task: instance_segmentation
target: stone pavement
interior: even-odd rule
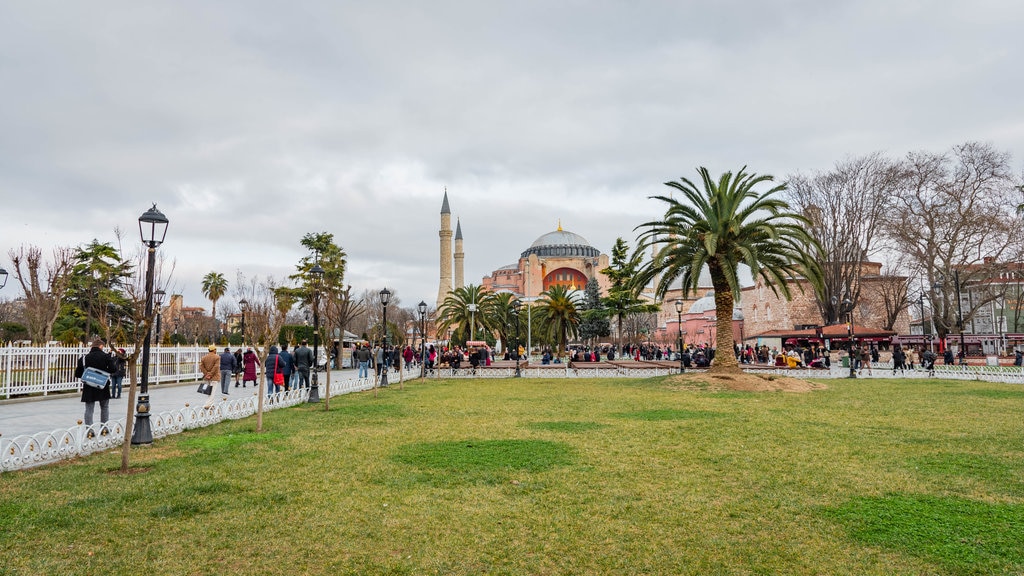
[[[81,394],[77,392],[0,401],[0,433],[6,441],[18,436],[68,429],[76,425],[84,417],[85,404],[81,402]],[[187,404],[193,405],[205,403],[208,397],[196,392],[197,382],[163,383],[149,386],[151,410],[154,414],[183,407]],[[111,420],[121,420],[127,416],[128,389],[126,384],[121,399],[111,399],[109,406]],[[235,388],[232,382],[228,398],[256,394],[253,386]],[[332,370],[331,381],[356,377],[356,369]],[[95,422],[99,421],[100,409],[97,403],[94,413]],[[321,384],[325,381],[326,376],[323,372],[319,375]],[[215,389],[216,394],[220,392],[218,383]]]

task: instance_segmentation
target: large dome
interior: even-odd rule
[[[601,254],[597,249],[589,245],[588,241],[580,235],[564,230],[560,229],[545,234],[536,239],[526,251],[522,252],[521,257],[527,257],[532,254],[540,256],[566,256],[597,257]]]

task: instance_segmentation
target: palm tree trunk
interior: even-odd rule
[[[711,271],[712,281],[715,290],[716,324],[717,333],[715,341],[716,345],[714,362],[710,369],[711,373],[737,373],[742,372],[734,352],[733,341],[732,319],[734,303],[734,296],[728,283],[720,273],[716,273],[714,267],[709,267]]]

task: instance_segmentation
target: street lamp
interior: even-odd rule
[[[166,297],[166,293],[163,289],[159,289],[154,292],[154,303],[157,315],[156,321],[155,340],[158,346],[160,345],[160,338],[162,314],[162,306],[165,295]]]
[[[381,386],[387,386],[387,375],[390,363],[390,359],[388,353],[388,338],[387,315],[387,309],[392,293],[386,287],[379,292],[379,295],[383,311],[383,336],[382,357],[384,362],[384,366],[378,368],[381,374]]]
[[[313,344],[313,362],[308,403],[316,403],[320,401],[318,386],[318,375],[317,368],[319,356],[318,355],[319,333],[319,304],[321,287],[325,271],[317,261],[309,272],[313,289],[313,319],[314,323]]]
[[[420,317],[421,350],[420,358],[421,370],[421,378],[425,377],[426,354],[425,351],[425,321],[428,305],[422,300],[417,306]]]
[[[684,305],[683,299],[677,299],[675,302],[675,308],[677,312],[678,345],[679,364],[680,374],[685,373],[685,368],[683,362],[683,357],[682,352],[683,352],[681,315]]]
[[[249,304],[247,300],[243,298],[239,301],[239,305],[241,312],[241,329],[242,345],[245,346],[246,332],[246,313],[249,309]]]
[[[843,300],[843,306],[849,308],[848,313],[848,318],[849,322],[847,323],[849,343],[848,354],[849,366],[850,367],[848,378],[856,378],[854,353],[855,343],[855,331],[853,323],[853,302],[847,298]]]
[[[954,279],[956,286],[958,317],[958,326],[960,333],[960,348],[959,355],[960,357],[959,364],[964,365],[966,364],[966,351],[964,333],[964,323],[962,309],[962,303],[961,286],[959,278],[959,269],[954,270]]]
[[[148,247],[148,257],[145,284],[146,303],[145,308],[145,318],[148,323],[153,313],[155,250],[165,239],[169,221],[154,205],[138,218],[141,241]],[[152,327],[147,329],[143,344],[140,391],[137,404],[131,444],[135,445],[152,443],[153,439],[150,421],[150,407],[148,389],[151,337]]]
[[[520,321],[520,315],[522,303],[518,298],[512,304],[516,325],[516,329],[514,341],[515,343],[515,360],[516,364],[515,371],[515,377],[521,377],[519,345]]]
[[[0,290],[6,285],[9,275],[8,271],[2,267],[0,267]]]
[[[960,335],[959,365],[966,365],[966,349],[964,331],[964,325],[962,309],[962,301],[961,286],[959,278],[959,270],[954,270],[954,275],[955,289],[957,301],[957,312],[958,314],[957,325]],[[933,289],[937,290],[944,289],[945,285],[945,277],[939,272],[937,282],[933,285]]]
[[[478,308],[475,302],[468,304],[467,308],[471,313],[471,329],[470,340],[475,340],[475,313]]]

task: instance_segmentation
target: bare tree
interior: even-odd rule
[[[969,322],[977,311],[1001,297],[998,290],[981,289],[986,280],[999,277],[1002,272],[1012,272],[1008,263],[1020,261],[1023,235],[1015,213],[1019,192],[1010,165],[1010,155],[985,144],[970,142],[957,146],[945,153],[913,152],[902,162],[899,194],[894,196],[894,206],[882,223],[884,232],[892,247],[906,253],[911,266],[920,271],[928,288],[936,331],[941,338],[954,331],[958,320],[957,290],[972,285],[980,287],[972,293],[973,298],[960,300],[965,323]],[[954,281],[959,275],[960,287]]]
[[[883,326],[884,330],[892,330],[900,315],[907,310],[910,305],[909,292],[909,286],[905,275],[899,273],[904,256],[898,253],[892,256],[896,259],[883,267],[881,276],[876,280],[878,287],[878,293],[881,298],[885,316]]]
[[[790,175],[788,184],[791,204],[811,221],[811,234],[822,248],[819,257],[823,273],[823,290],[817,297],[818,307],[825,325],[836,324],[857,305],[861,290],[862,264],[881,249],[878,237],[879,224],[893,205],[893,194],[898,189],[899,175],[898,164],[879,153],[875,153],[838,162],[833,169],[808,176],[800,174]]]
[[[63,297],[69,285],[74,262],[74,250],[67,247],[57,247],[53,249],[51,260],[45,262],[42,251],[38,246],[23,246],[16,250],[10,249],[9,254],[13,267],[12,275],[18,280],[24,295],[24,314],[30,339],[37,343],[46,343],[52,339],[53,325],[59,314]]]

